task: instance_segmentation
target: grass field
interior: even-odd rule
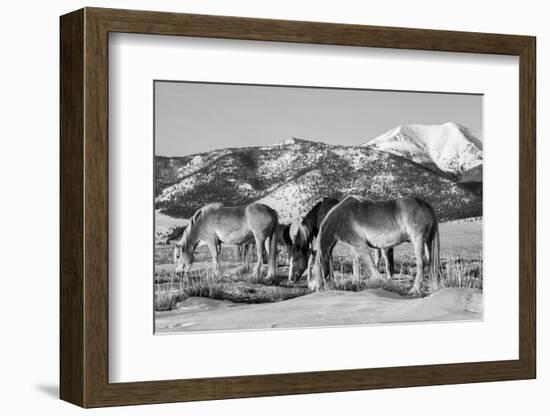
[[[172,255],[173,245],[160,245],[155,247],[155,307],[157,311],[172,310],[188,297],[200,297],[248,304],[277,302],[301,296],[308,293],[305,277],[294,283],[287,282],[288,260],[284,248],[280,248],[277,276],[272,282],[256,281],[251,272],[256,256],[251,252],[244,263],[238,259],[236,246],[222,246],[221,256],[223,277],[219,279],[213,274],[209,250],[204,246],[197,249],[195,256],[196,260],[186,280],[180,280],[173,272]],[[482,221],[457,223],[440,223],[442,278],[443,287],[457,287],[477,289],[483,289]],[[357,279],[352,276],[352,264],[348,246],[340,244],[336,246],[333,256],[335,280],[329,284],[331,289],[358,292],[369,289],[382,289],[402,295],[407,294],[412,285],[412,279],[416,272],[415,261],[411,244],[405,243],[396,247],[394,256],[395,274],[392,280],[376,280],[368,278],[366,265],[362,264],[361,278]],[[426,280],[421,287],[424,295],[430,293]],[[380,272],[385,271],[380,266]]]

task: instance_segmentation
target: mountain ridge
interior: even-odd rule
[[[375,200],[387,199],[410,195],[419,196],[431,203],[442,220],[481,215],[482,208],[480,188],[464,185],[455,176],[414,160],[369,146],[360,145],[354,146],[332,145],[293,137],[273,145],[253,147],[219,149],[198,154],[174,158],[155,156],[155,205],[162,213],[180,218],[188,217],[197,209],[206,203],[218,201],[228,205],[242,205],[256,201],[266,203],[278,211],[282,221],[287,221],[299,215],[303,215],[320,199],[326,196],[341,198],[353,193]]]

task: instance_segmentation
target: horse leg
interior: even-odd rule
[[[254,272],[255,276],[255,278],[259,281],[261,278],[261,269],[263,262],[263,257],[264,241],[256,237],[255,238],[256,244],[256,248],[257,260]]]
[[[360,279],[360,257],[358,252],[357,252],[353,247],[351,251],[352,253],[352,258],[353,278],[356,279]]]
[[[320,290],[326,288],[326,281],[333,280],[333,270],[331,257],[332,253],[332,248],[330,248],[327,253],[323,256],[321,256],[320,251],[316,251],[314,255],[313,265],[312,270],[312,274],[308,283],[308,289],[311,291],[315,291]]]
[[[420,287],[423,278],[424,256],[424,242],[418,238],[412,242],[415,254],[416,260],[416,266],[417,268],[416,275],[413,286],[408,294],[411,296],[421,296]]]
[[[334,279],[334,267],[333,262],[332,255],[328,257],[329,267],[329,274],[328,276],[329,280],[333,281]]]
[[[211,254],[212,261],[215,275],[219,278],[221,277],[221,268],[219,260],[220,249],[220,245],[214,242],[208,242],[207,245]]]
[[[267,280],[272,280],[276,278],[276,270],[278,253],[277,240],[277,236],[275,231],[273,234],[266,239],[267,262],[268,266],[267,276]]]
[[[395,270],[394,269],[394,247],[387,249],[387,256],[389,264],[388,266],[389,270],[390,276],[393,276]]]
[[[322,276],[323,272],[322,271],[322,260],[318,251],[315,254],[314,264],[313,267],[312,276],[308,276],[308,289],[311,291],[316,291],[321,289],[323,277]]]
[[[392,272],[389,259],[389,255],[388,251],[392,249],[381,249],[382,256],[384,260],[385,266],[386,276],[386,280],[391,280],[392,278]]]
[[[309,283],[311,278],[311,274],[315,257],[313,250],[310,250],[308,261],[307,270],[307,281],[309,285]]]
[[[266,237],[264,241],[264,250],[262,254],[262,264],[265,263],[267,264],[269,261],[269,257],[268,259],[269,253],[269,237]]]
[[[294,270],[294,264],[293,259],[289,257],[288,276],[288,282],[291,283],[295,280],[293,278]]]
[[[430,264],[431,261],[430,250],[427,242],[425,242],[424,245],[424,253],[425,259],[427,264]]]
[[[380,263],[381,253],[381,249],[375,249],[373,250],[374,254],[374,258],[373,260],[376,267],[378,268],[378,267]]]
[[[368,246],[366,244],[359,246],[356,249],[362,256],[365,260],[370,271],[370,273],[371,279],[381,279],[381,276],[373,260],[371,255],[371,251]]]

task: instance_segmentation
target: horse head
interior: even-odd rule
[[[191,265],[194,261],[194,248],[188,244],[187,237],[187,233],[188,229],[186,228],[179,243],[177,243],[174,249],[173,256],[174,262],[176,266],[176,273],[186,273],[190,270]]]
[[[293,281],[299,279],[307,268],[308,264],[308,253],[302,251],[291,246],[289,256],[289,281]]]
[[[308,259],[310,252],[310,232],[302,217],[300,217],[290,225],[289,232],[290,241],[289,252],[289,281],[293,281],[301,276],[308,267]]]

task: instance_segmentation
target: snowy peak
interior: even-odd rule
[[[435,125],[427,125],[415,124],[399,126],[362,145],[369,148],[388,152],[406,158],[432,169],[436,168],[446,173],[459,177],[465,172],[481,164],[483,160],[483,144],[479,134],[463,126],[450,122],[445,124]]]

